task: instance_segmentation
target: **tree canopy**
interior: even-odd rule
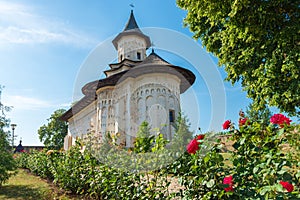
[[[9,132],[4,129],[9,127],[10,120],[5,116],[6,112],[10,110],[10,107],[4,106],[1,101],[1,96],[2,88],[3,88],[0,84],[0,187],[4,182],[8,180],[11,175],[13,174],[13,170],[15,169],[16,165],[12,155],[12,148],[9,143],[9,136],[10,136]]]
[[[219,65],[224,66],[227,73],[227,80],[233,84],[239,82],[241,83],[249,98],[253,99],[253,105],[256,110],[264,109],[266,105],[275,106],[291,115],[300,115],[300,28],[300,0],[240,0],[236,1],[228,0],[221,1],[211,0],[177,0],[178,7],[188,11],[184,22],[194,34],[194,38],[201,39],[203,45],[219,59]]]
[[[48,120],[48,124],[45,124],[39,128],[38,133],[40,141],[43,142],[46,147],[52,149],[59,149],[63,147],[64,141],[64,137],[66,136],[68,127],[66,122],[59,119],[66,110],[64,109],[58,109],[52,114]]]

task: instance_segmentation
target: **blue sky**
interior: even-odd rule
[[[41,145],[37,132],[38,128],[43,125],[55,110],[61,108],[68,109],[73,99],[74,93],[78,94],[76,87],[83,66],[88,57],[105,41],[122,31],[128,19],[131,8],[129,4],[134,3],[134,13],[139,27],[151,27],[155,29],[161,28],[181,34],[190,39],[192,35],[188,29],[183,27],[183,18],[187,13],[177,7],[175,0],[154,0],[150,1],[142,0],[81,1],[65,0],[38,1],[34,0],[0,0],[0,84],[6,87],[2,93],[2,101],[9,106],[13,106],[12,112],[7,113],[12,122],[17,124],[15,133],[18,141],[21,137],[24,145]],[[173,64],[182,66],[190,69],[198,75],[196,85],[190,90],[196,98],[192,102],[187,94],[182,98],[183,110],[191,120],[193,130],[200,126],[204,131],[221,129],[221,125],[212,127],[208,125],[212,122],[212,113],[219,110],[212,111],[212,102],[209,87],[205,81],[208,77],[203,77],[198,68],[192,65],[190,61],[179,55],[173,55],[161,48],[158,39],[154,41],[158,54]],[[235,123],[238,118],[238,113],[241,108],[245,109],[250,101],[242,91],[239,85],[233,87],[228,83],[224,83],[224,89],[226,96],[225,102],[220,98],[220,104],[225,103],[225,113],[219,113],[227,119],[232,119]],[[216,66],[217,60],[203,50],[199,54],[186,48],[187,52],[196,57],[202,53],[207,58]],[[105,65],[95,69],[94,76],[100,77]],[[223,80],[226,75],[222,68],[215,68]],[[93,81],[93,77],[85,76]],[[206,69],[205,62],[202,70]],[[210,80],[215,81],[212,76]],[[195,114],[194,110],[198,110]]]

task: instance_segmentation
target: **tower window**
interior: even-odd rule
[[[137,59],[140,60],[141,60],[141,53],[139,52],[137,52]]]
[[[121,53],[120,57],[120,61],[124,60],[123,59],[123,55]]]
[[[175,111],[173,110],[169,110],[169,121],[172,122],[170,123],[175,122]]]

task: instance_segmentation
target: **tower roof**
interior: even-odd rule
[[[131,13],[128,21],[123,31],[126,31],[134,29],[139,29],[135,31],[140,31],[134,16],[133,11],[132,9],[131,12]]]
[[[170,65],[170,63],[165,60],[155,53],[153,49],[152,48],[152,52],[147,56],[145,60],[144,59],[140,65],[147,64],[151,64],[166,65]]]
[[[140,37],[144,39],[146,43],[146,48],[148,48],[151,46],[151,42],[149,36],[146,35],[142,33],[142,32],[139,28],[135,19],[133,12],[133,10],[131,10],[130,16],[128,21],[125,26],[124,30],[115,37],[112,42],[115,48],[118,49],[118,42],[123,36],[130,35],[135,35]]]

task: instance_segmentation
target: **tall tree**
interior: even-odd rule
[[[186,116],[181,113],[179,113],[179,115],[176,120],[175,127],[175,133],[173,138],[171,142],[170,148],[171,148],[177,152],[183,152],[186,150],[186,146],[190,141],[193,137],[193,133],[194,132],[190,131],[190,124],[188,119],[187,116]]]
[[[253,108],[253,104],[251,102],[246,109],[246,115],[252,123],[253,122],[260,122],[260,123],[263,127],[267,127],[270,123],[270,119],[272,115],[272,113],[268,107],[267,107],[264,109],[258,110],[258,111]]]
[[[9,132],[5,131],[5,128],[9,126],[9,119],[6,118],[5,114],[10,108],[2,104],[1,99],[2,86],[0,84],[0,186],[7,180],[8,180],[16,166],[12,154],[12,148],[9,143]]]
[[[184,21],[186,26],[194,33],[194,38],[201,40],[208,51],[213,53],[219,60],[219,66],[224,65],[227,72],[227,79],[233,84],[240,81],[248,96],[253,99],[253,106],[256,110],[263,109],[268,105],[277,107],[282,111],[288,112],[291,115],[300,115],[300,25],[300,0],[240,0],[236,1],[228,0],[221,1],[211,0],[177,0],[178,6],[188,11],[187,15]]]
[[[49,124],[45,124],[39,128],[38,133],[40,141],[43,142],[46,147],[50,149],[59,149],[63,147],[64,142],[64,138],[67,134],[68,124],[64,121],[60,120],[60,117],[67,111],[64,109],[58,109],[53,113],[49,119],[47,119],[48,123]]]

